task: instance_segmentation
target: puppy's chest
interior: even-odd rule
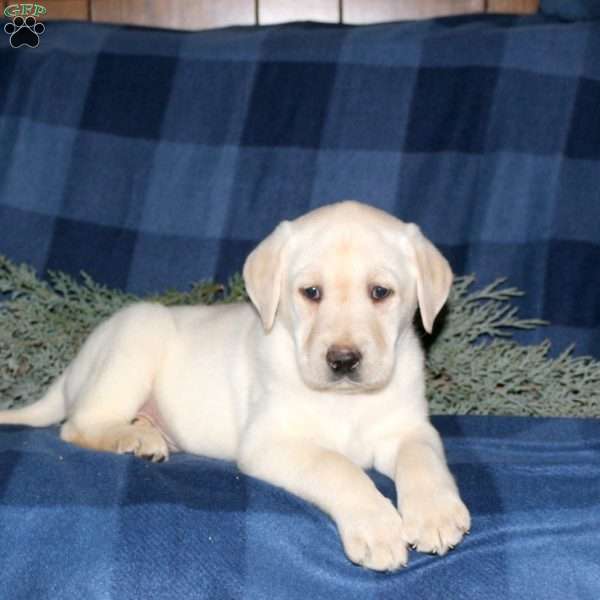
[[[372,443],[368,441],[362,433],[354,431],[348,437],[344,446],[340,451],[343,454],[354,463],[364,468],[369,468],[373,466],[374,458],[374,448]]]
[[[355,419],[351,417],[354,415],[346,415],[344,419],[339,417],[321,423],[321,429],[324,443],[333,450],[342,454],[356,464],[364,468],[372,467],[376,441],[368,434],[368,430],[361,424],[360,419]]]

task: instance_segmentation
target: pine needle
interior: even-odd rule
[[[588,357],[573,357],[571,347],[555,358],[549,357],[550,342],[527,346],[518,344],[510,338],[515,331],[537,328],[545,323],[537,319],[521,319],[511,301],[523,294],[514,287],[503,287],[506,280],[499,280],[479,289],[471,290],[476,278],[470,276],[455,279],[442,325],[435,338],[425,340],[429,347],[427,364],[428,396],[431,412],[439,414],[483,414],[600,417],[600,363]],[[0,409],[18,406],[37,400],[48,385],[70,362],[85,338],[98,323],[121,308],[142,298],[103,286],[84,273],[79,280],[60,272],[50,272],[46,281],[39,279],[31,267],[15,264],[0,255],[0,327]],[[187,291],[171,290],[142,299],[169,305],[186,305],[246,301],[247,297],[241,275],[235,275],[225,285],[212,281],[197,282]]]

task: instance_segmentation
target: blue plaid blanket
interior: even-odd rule
[[[521,312],[551,320],[550,328],[526,337],[530,342],[548,334],[559,348],[575,340],[579,351],[600,354],[600,109],[600,23],[562,23],[541,18],[477,17],[360,27],[305,24],[186,33],[73,23],[49,23],[37,49],[12,49],[0,39],[0,251],[15,260],[78,274],[81,268],[105,284],[137,292],[154,291],[208,277],[225,278],[239,270],[248,251],[280,221],[330,201],[355,197],[418,223],[449,258],[456,273],[477,273],[483,282],[503,275],[526,291]],[[262,482],[245,478],[230,465],[183,454],[160,466],[125,457],[86,451],[61,443],[55,431],[0,427],[0,595],[10,600],[104,598],[188,599],[357,598],[567,599],[600,597],[598,490],[600,486],[600,423],[591,421],[513,419],[464,417],[435,420],[445,439],[450,464],[473,515],[473,533],[444,559],[412,553],[409,569],[385,576],[348,564],[332,522],[312,506]],[[392,498],[392,483],[374,475],[377,485]]]
[[[55,429],[36,430],[0,427],[0,597],[10,600],[152,599],[295,600],[343,598],[347,600],[460,598],[464,600],[595,600],[600,597],[600,549],[598,497],[600,486],[600,421],[519,418],[447,417],[434,420],[444,437],[448,459],[474,520],[470,537],[443,558],[411,552],[407,569],[391,574],[379,574],[352,565],[345,558],[334,523],[313,506],[268,484],[242,476],[229,464],[180,454],[163,464],[154,464],[130,457],[84,451],[61,442]],[[392,499],[394,494],[392,481],[373,475],[377,486]]]
[[[527,293],[521,304],[522,315],[547,319],[553,325],[524,339],[534,342],[549,335],[558,349],[576,341],[578,352],[600,354],[600,22],[564,23],[536,17],[474,17],[360,27],[306,24],[187,33],[73,23],[48,23],[37,49],[13,49],[0,38],[0,252],[44,269],[84,270],[103,283],[137,292],[156,291],[210,277],[225,279],[240,268],[248,251],[282,219],[294,217],[321,204],[346,198],[363,200],[419,224],[448,257],[456,273],[476,273],[483,283],[504,275]]]

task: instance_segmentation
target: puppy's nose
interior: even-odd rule
[[[327,363],[335,374],[346,374],[355,370],[358,366],[362,357],[361,353],[355,347],[339,346],[334,345],[329,348],[326,357]]]

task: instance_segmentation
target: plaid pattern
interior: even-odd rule
[[[281,219],[294,217],[318,205],[346,198],[361,199],[421,225],[428,236],[446,253],[456,273],[476,273],[483,283],[503,275],[526,292],[521,314],[546,318],[553,326],[524,336],[527,342],[550,336],[558,349],[576,340],[578,351],[600,355],[600,239],[600,23],[561,23],[537,17],[476,17],[363,27],[304,24],[264,28],[235,28],[194,34],[74,23],[50,23],[37,50],[13,50],[7,42],[0,47],[0,252],[41,269],[84,270],[103,283],[138,292],[155,291],[209,277],[224,279],[240,269],[247,254]]]
[[[553,321],[548,331],[558,346],[577,339],[579,350],[599,354],[600,212],[600,23],[568,24],[542,20],[480,17],[354,28],[310,25],[220,30],[193,34],[71,23],[50,23],[37,50],[0,48],[0,252],[43,269],[85,270],[101,282],[139,292],[162,289],[213,275],[221,279],[240,269],[246,253],[283,218],[292,218],[323,203],[349,197],[365,200],[419,224],[450,258],[456,273],[475,272],[485,281],[504,275],[527,292],[523,312]],[[0,433],[0,579],[11,600],[91,598],[218,598],[226,599],[387,598],[544,599],[600,598],[598,512],[600,424],[593,421],[511,419],[439,418],[451,468],[473,513],[473,534],[444,560],[413,553],[409,569],[389,576],[354,568],[346,561],[334,525],[314,507],[278,489],[240,475],[231,465],[181,454],[161,466],[125,457],[89,452],[61,443],[53,429],[37,431],[3,427]],[[392,483],[374,475],[380,490],[393,498]]]
[[[586,420],[448,417],[434,421],[444,436],[450,467],[473,514],[472,533],[453,551],[443,558],[411,552],[408,569],[392,574],[377,574],[351,565],[345,557],[334,523],[313,506],[268,484],[242,476],[230,464],[177,454],[167,464],[152,464],[130,457],[85,451],[60,442],[55,429],[0,428],[0,534],[4,550],[0,555],[0,568],[3,597],[13,600],[79,600],[83,598],[153,599],[294,600],[342,598],[348,600],[460,598],[466,600],[558,600],[600,597],[600,582],[597,490],[600,486],[600,421]],[[392,500],[394,495],[392,482],[374,475],[375,484]]]
[[[553,326],[526,339],[550,335],[558,347],[577,340],[578,351],[600,354],[599,247],[600,71],[600,24],[557,23],[536,18],[479,18],[354,28],[309,25],[223,30],[192,34],[52,22],[35,52],[0,47],[0,165],[0,251],[19,261],[30,261],[39,269],[85,270],[106,284],[139,292],[187,285],[190,281],[213,276],[223,279],[241,267],[245,255],[280,219],[293,217],[323,203],[349,197],[365,200],[419,224],[447,255],[457,273],[475,272],[485,281],[504,275],[527,292],[522,312],[549,320]]]

